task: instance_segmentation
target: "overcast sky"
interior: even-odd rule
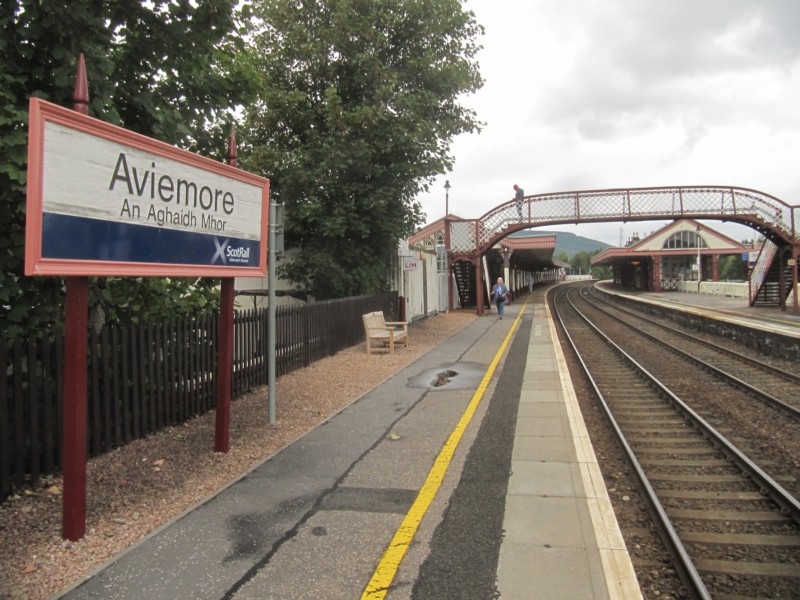
[[[478,59],[485,84],[481,91],[462,100],[486,123],[481,133],[457,137],[452,147],[456,163],[452,172],[436,180],[428,193],[419,197],[429,222],[445,215],[444,181],[450,180],[449,211],[465,218],[477,218],[498,204],[511,199],[515,182],[529,194],[593,189],[677,185],[724,185],[754,188],[796,205],[800,200],[800,0],[467,0],[466,6],[486,29]],[[592,224],[554,228],[617,245],[635,233],[646,235],[666,222]],[[752,236],[744,227],[708,221],[709,225],[737,239]]]

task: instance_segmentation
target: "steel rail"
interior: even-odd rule
[[[791,518],[800,524],[800,501],[796,498],[772,478],[709,423],[627,353],[604,333],[578,308],[574,305],[568,295],[567,298],[573,308],[590,327],[621,355],[633,365],[677,407],[697,425],[742,469],[749,473],[770,496],[774,500],[785,509]],[[638,333],[646,335],[640,329]]]
[[[635,474],[637,480],[656,516],[663,531],[666,535],[665,543],[677,561],[682,580],[689,585],[696,594],[703,600],[713,600],[694,564],[644,471],[617,422],[603,394],[597,384],[567,328],[557,304],[553,302],[556,316],[561,328],[597,397],[623,451]],[[559,295],[567,292],[560,290],[555,293]]]
[[[740,359],[769,373],[793,383],[800,385],[800,376],[794,374],[752,357],[747,356],[671,326],[651,320],[647,320],[652,324],[678,335],[732,357]],[[591,297],[607,304],[615,309],[629,314],[639,318],[646,319],[642,314],[614,302],[611,300],[612,296],[592,283],[589,287]]]
[[[629,328],[633,329],[639,334],[665,347],[670,351],[681,356],[720,378],[723,382],[730,383],[752,395],[757,399],[800,421],[800,408],[791,405],[724,370],[652,334],[637,328],[632,324],[600,307],[595,305],[596,309]],[[655,327],[664,329],[678,335],[692,340],[716,351],[720,351],[749,364],[753,364],[759,368],[766,366],[773,370],[778,370],[773,367],[732,351],[673,328],[657,323],[624,308],[614,306],[614,308],[647,322]],[[794,378],[793,381],[800,386],[800,379],[782,371],[775,373],[770,369],[770,373],[780,376],[786,375]]]
[[[776,503],[783,513],[800,524],[800,504],[746,455],[729,441],[652,374],[599,329],[592,321],[573,301],[568,292],[567,297],[571,310],[575,311],[595,335],[613,349],[615,353],[651,385],[655,392],[671,404],[703,435],[735,465],[756,485]],[[651,484],[614,416],[609,404],[592,375],[573,338],[566,329],[566,323],[557,305],[556,313],[562,328],[596,393],[623,449],[662,527],[685,583],[694,587],[700,582],[703,586],[695,591],[699,596],[705,598],[708,592],[697,570]]]

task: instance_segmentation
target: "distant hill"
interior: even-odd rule
[[[554,254],[557,255],[563,252],[571,257],[578,253],[583,251],[592,252],[612,247],[610,244],[577,235],[572,233],[566,232],[549,231],[535,230],[535,232],[530,231],[516,232],[509,237],[529,237],[532,235],[556,235],[556,245]]]

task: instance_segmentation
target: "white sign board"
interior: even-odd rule
[[[171,159],[158,156],[53,123],[46,123],[43,171],[43,212],[181,231],[228,236],[257,241],[260,237],[261,207],[261,188],[244,182],[232,180]]]
[[[412,256],[413,257],[403,257],[403,271],[415,271],[419,268],[420,259],[416,258]]]
[[[159,275],[241,276],[265,273],[268,180],[36,99],[31,101],[31,128],[29,151],[28,229],[26,243],[26,270],[27,274]]]

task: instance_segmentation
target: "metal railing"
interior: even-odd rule
[[[94,457],[159,430],[207,412],[216,406],[217,314],[198,319],[189,318],[125,325],[108,325],[90,334],[88,357],[88,451]],[[32,484],[42,476],[56,472],[61,466],[63,416],[61,412],[65,353],[63,335],[54,338],[18,339],[9,344],[0,339],[0,367],[6,375],[0,378],[0,502],[16,487]],[[286,374],[364,340],[362,314],[381,309],[389,321],[399,320],[399,298],[396,291],[381,294],[340,299],[299,306],[278,307],[276,321],[276,375]],[[234,346],[232,398],[267,383],[267,309],[237,312],[234,321]]]
[[[450,229],[450,246],[454,253],[466,254],[476,251],[483,253],[498,240],[513,231],[548,224],[578,223],[689,218],[725,219],[752,225],[757,229],[792,243],[798,243],[795,214],[800,207],[790,205],[777,198],[759,191],[745,188],[714,186],[688,186],[595,190],[533,195],[525,197],[520,206],[514,199],[499,205],[478,219],[448,221]]]

